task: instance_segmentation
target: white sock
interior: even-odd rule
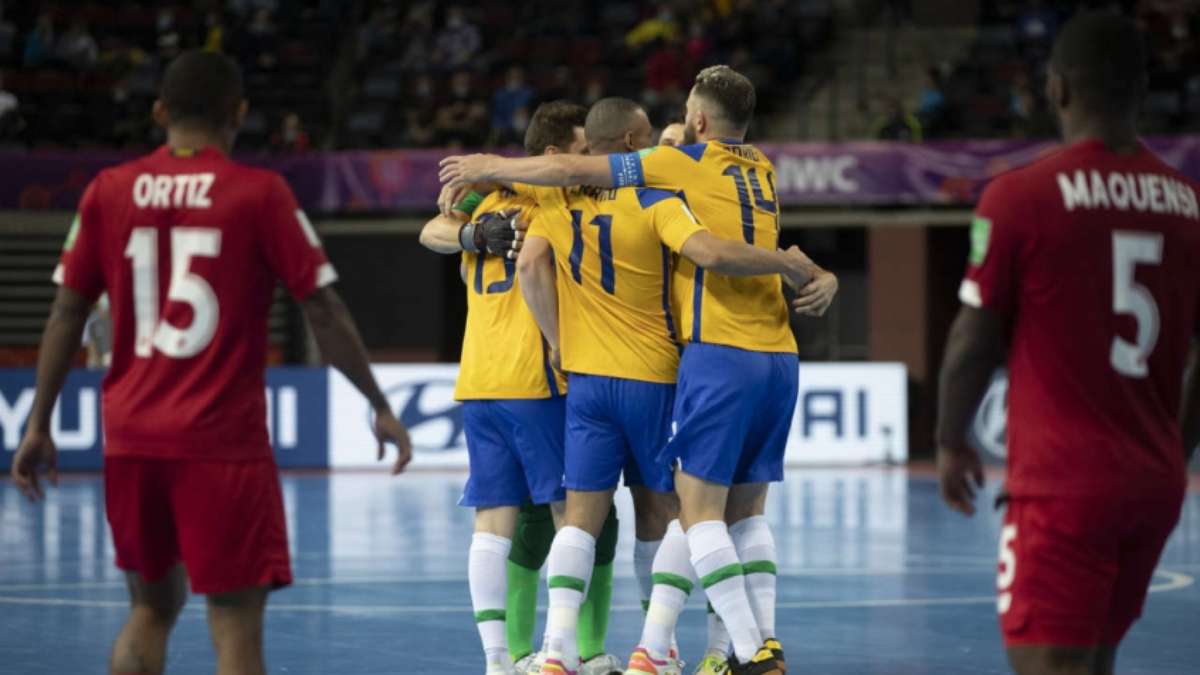
[[[705,521],[692,526],[687,533],[693,565],[711,605],[721,618],[729,632],[737,658],[744,663],[751,661],[763,643],[748,596],[740,562],[726,525],[723,521]]]
[[[776,545],[766,517],[761,515],[744,519],[730,527],[729,531],[743,565],[745,581],[757,624],[764,638],[776,637],[775,630],[777,563]]]
[[[579,659],[576,633],[580,609],[590,580],[595,558],[595,538],[581,529],[568,526],[562,528],[554,538],[548,560],[549,605],[547,623],[547,634],[549,638],[547,650],[551,656],[561,659],[567,669],[578,669]]]
[[[706,653],[726,655],[730,654],[731,642],[729,634],[720,618],[709,603],[707,610],[707,642]]]
[[[635,572],[640,587],[643,611],[648,609],[653,586],[652,574],[654,559],[663,540],[647,541],[636,539],[635,543],[633,557]]]
[[[489,671],[509,669],[511,662],[506,640],[505,616],[507,585],[507,561],[512,544],[510,539],[487,533],[475,533],[469,550],[468,571],[469,585],[475,617]]]
[[[676,519],[670,523],[665,537],[653,561],[653,588],[640,643],[654,659],[661,660],[666,658],[672,646],[678,618],[696,582],[695,572],[691,563],[687,536]]]

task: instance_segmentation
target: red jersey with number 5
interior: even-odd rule
[[[1186,477],[1178,417],[1186,358],[1200,319],[1200,216],[1195,184],[1142,147],[1136,154],[1114,154],[1098,141],[1084,141],[993,181],[982,196],[972,228],[971,262],[959,296],[966,305],[985,308],[1010,319],[1008,414],[1008,489],[1013,496],[1160,495],[1183,489]]]
[[[190,459],[249,459],[271,456],[267,433],[264,372],[268,346],[268,314],[278,280],[299,300],[337,279],[316,234],[282,178],[272,172],[239,165],[216,150],[174,151],[164,147],[150,155],[101,172],[86,189],[54,280],[92,300],[108,291],[113,327],[113,360],[103,386],[105,454]]]

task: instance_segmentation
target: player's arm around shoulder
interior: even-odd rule
[[[564,153],[532,157],[510,158],[485,154],[450,156],[441,161],[440,178],[450,189],[467,184],[494,182],[566,187],[576,185],[593,185],[599,187],[614,187],[613,177],[608,156],[589,156]]]

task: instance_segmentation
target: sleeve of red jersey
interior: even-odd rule
[[[273,272],[296,299],[302,300],[317,290],[334,283],[338,278],[337,272],[328,260],[315,230],[304,212],[299,207],[290,189],[279,175],[272,175],[266,195],[265,211],[259,223],[262,246],[267,260]]]
[[[103,237],[100,231],[97,179],[92,181],[85,191],[65,242],[60,261],[53,274],[53,280],[56,284],[72,289],[91,301],[95,301],[104,290],[104,281],[101,263]]]
[[[964,305],[976,308],[986,308],[1002,315],[1010,315],[1016,305],[1019,286],[1018,267],[1021,239],[1025,231],[1021,201],[1026,198],[1014,189],[1011,181],[1000,179],[992,183],[983,193],[970,228],[970,251],[967,271],[959,291],[959,298]]]

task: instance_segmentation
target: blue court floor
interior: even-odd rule
[[[997,631],[993,595],[999,514],[987,509],[969,521],[942,507],[932,478],[898,469],[790,470],[787,482],[773,490],[770,507],[779,548],[779,629],[794,672],[820,674],[1007,673]],[[287,475],[283,479],[297,584],[271,597],[266,640],[271,673],[391,674],[408,673],[479,673],[483,670],[465,582],[472,513],[456,505],[464,475],[414,474],[395,478],[370,472],[324,475]],[[0,673],[104,673],[109,644],[126,614],[125,589],[114,564],[98,476],[67,477],[40,507],[27,504],[8,481],[0,481]],[[1127,640],[1118,664],[1120,673],[1186,674],[1200,672],[1200,589],[1192,579],[1200,573],[1200,494],[1189,495],[1181,524],[1162,561],[1144,617]],[[609,650],[623,656],[634,646],[642,623],[636,582],[632,577],[632,521],[628,497],[620,495],[622,528]],[[170,673],[212,673],[213,667],[200,598],[192,598],[170,646]],[[695,596],[681,623],[679,639],[685,658],[694,663],[705,644],[702,600]]]

